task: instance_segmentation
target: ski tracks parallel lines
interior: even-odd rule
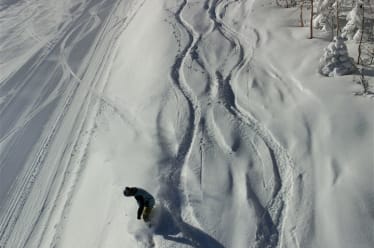
[[[18,190],[15,192],[19,192],[12,197],[11,205],[7,208],[7,212],[0,225],[2,232],[0,235],[0,244],[5,245],[14,226],[27,200],[26,196],[31,189],[41,169],[40,166],[44,163],[49,150],[50,150],[49,146],[60,128],[62,121],[66,115],[79,87],[79,81],[68,93],[65,98],[67,100],[62,107],[63,111],[60,111],[60,115],[56,120],[55,124],[52,125],[51,132],[43,143],[45,144],[41,146],[40,152],[32,164],[34,166],[29,166],[25,176],[23,177],[22,184],[17,184]],[[98,44],[103,42],[101,40],[105,38],[104,31],[109,32],[109,28],[115,28],[114,32],[121,28],[118,22],[114,25],[110,27],[108,21],[107,25],[103,30],[97,43]],[[83,131],[83,127],[87,125],[85,116],[84,118],[80,118],[81,128],[78,128],[79,132],[74,145],[72,146],[75,148]],[[80,111],[87,114],[90,103],[88,103],[93,101],[91,98],[92,92],[88,91],[87,94],[86,101],[83,105],[87,106]],[[109,50],[105,54],[106,58],[102,59],[98,58],[99,66],[102,71],[104,62],[105,64],[110,54],[111,54]],[[40,213],[41,214],[43,209],[46,210],[46,204],[50,196],[48,191],[46,198]],[[118,36],[111,40],[112,44],[104,44],[112,48],[118,37]],[[95,76],[95,80],[96,84],[99,80],[98,76]],[[66,166],[65,173],[68,173],[68,168]],[[65,149],[65,153],[71,153]],[[35,226],[38,221],[39,216],[36,220]],[[118,5],[121,1],[116,1]],[[79,125],[79,122],[73,125]],[[98,49],[98,46],[93,49]],[[100,88],[103,90],[104,86]],[[63,183],[66,182],[64,178]],[[112,9],[116,11],[116,8]],[[59,168],[60,171],[63,168]],[[92,85],[90,88],[95,86]],[[100,74],[101,72],[96,72]]]
[[[37,175],[43,160],[45,153],[49,144],[52,140],[58,127],[61,122],[72,99],[71,98],[74,93],[75,88],[69,90],[65,93],[66,101],[60,112],[60,116],[56,118],[56,122],[50,126],[49,130],[51,130],[49,134],[37,144],[35,150],[39,150],[38,154],[34,156],[37,159],[30,163],[33,165],[27,166],[23,174],[19,176],[11,193],[12,196],[4,206],[4,212],[0,218],[0,245],[6,243],[9,232],[16,221],[27,197],[27,194],[30,189],[34,179]],[[38,67],[53,50],[58,43],[70,29],[74,24],[83,15],[83,11],[80,16],[78,15],[68,23],[54,39],[49,42],[47,47],[42,49],[40,53],[35,55],[37,60],[32,59],[33,63],[27,74],[28,76],[16,87],[15,92],[20,91],[27,83],[28,79],[32,77]],[[13,97],[8,97],[6,102],[1,105],[0,114],[10,103],[15,95],[14,93]],[[7,78],[9,79],[14,75],[11,75]]]
[[[51,242],[50,246],[54,247],[58,246],[59,237],[64,228],[64,216],[68,215],[69,207],[75,194],[75,189],[83,173],[86,166],[86,159],[88,155],[88,150],[94,128],[95,120],[100,110],[102,104],[107,102],[101,95],[104,91],[106,87],[109,74],[104,68],[111,67],[104,64],[110,64],[115,56],[113,51],[117,49],[117,40],[132,18],[124,18],[124,22],[119,22],[117,17],[114,13],[120,10],[121,1],[117,1],[108,17],[106,23],[96,44],[95,51],[99,51],[101,47],[106,48],[102,58],[97,57],[96,59],[99,64],[99,70],[87,74],[97,75],[91,80],[95,82],[87,88],[84,84],[79,83],[86,92],[87,96],[85,115],[81,124],[79,133],[76,137],[73,152],[69,152],[66,156],[68,158],[67,167],[63,178],[60,185],[58,185],[58,196],[62,196],[63,199],[55,199],[60,203],[53,206],[60,206],[60,209],[54,208],[49,215],[48,220],[49,223],[43,232],[42,238],[50,238],[45,233],[48,227],[55,226],[56,230],[50,242],[43,241],[43,244],[47,245]],[[133,17],[142,5],[133,13]],[[108,41],[108,36],[113,38]]]

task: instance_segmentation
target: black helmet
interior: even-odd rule
[[[134,187],[126,187],[124,191],[123,192],[124,195],[127,196],[131,196],[135,195],[137,189]]]

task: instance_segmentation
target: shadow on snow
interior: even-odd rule
[[[160,207],[157,218],[158,220],[154,227],[154,234],[163,236],[164,239],[198,248],[206,248],[210,247],[219,248],[223,248],[225,247],[212,237],[206,233],[199,229],[185,222],[179,217],[173,217],[169,210],[164,207]],[[183,233],[183,235],[176,236],[181,233]]]

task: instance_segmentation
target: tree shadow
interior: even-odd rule
[[[198,248],[223,248],[225,247],[208,234],[197,228],[196,228],[185,222],[179,217],[173,217],[169,210],[162,206],[158,208],[157,221],[154,227],[154,234],[163,236],[164,239]],[[176,236],[181,233],[184,235]]]

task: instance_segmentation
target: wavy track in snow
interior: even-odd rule
[[[163,206],[165,206],[172,215],[172,221],[167,225],[175,225],[182,233],[186,242],[195,247],[207,247],[208,245],[216,247],[224,247],[214,239],[214,238],[184,221],[182,217],[182,210],[185,199],[182,186],[181,177],[181,173],[191,154],[193,145],[196,139],[201,119],[201,111],[200,104],[197,98],[189,84],[183,70],[186,65],[186,61],[189,55],[194,53],[196,49],[196,45],[201,38],[197,33],[184,19],[182,15],[189,1],[184,0],[175,13],[174,17],[177,22],[176,28],[180,28],[180,32],[185,32],[187,36],[187,44],[179,51],[172,66],[170,75],[173,85],[176,89],[177,95],[181,95],[186,101],[188,113],[188,122],[185,130],[175,152],[168,147],[168,139],[164,134],[162,127],[163,117],[162,110],[159,114],[157,119],[158,125],[158,133],[159,143],[166,157],[160,163],[160,171],[161,176],[160,181],[161,187],[159,195]]]
[[[292,171],[293,162],[287,152],[263,125],[237,104],[235,93],[231,86],[232,82],[250,61],[252,50],[245,49],[242,43],[243,37],[224,23],[221,18],[226,14],[229,4],[240,3],[240,0],[231,2],[214,0],[205,2],[202,6],[212,26],[203,33],[199,33],[194,27],[194,23],[188,21],[182,15],[189,3],[184,0],[176,12],[175,19],[187,34],[187,43],[183,50],[177,55],[171,74],[174,85],[186,99],[189,113],[189,121],[182,140],[179,144],[177,152],[173,157],[173,151],[166,152],[167,158],[160,167],[162,188],[161,195],[177,220],[178,224],[185,236],[197,244],[202,246],[196,233],[183,230],[187,226],[183,216],[186,209],[192,210],[193,220],[190,216],[186,221],[195,222],[208,232],[215,226],[214,222],[203,219],[199,211],[205,211],[203,207],[195,204],[205,198],[205,205],[210,205],[209,201],[215,202],[213,195],[209,196],[211,192],[205,188],[210,179],[209,170],[223,170],[222,175],[223,184],[216,186],[230,192],[232,196],[233,207],[247,205],[242,209],[236,210],[244,215],[252,208],[257,218],[257,226],[254,241],[254,247],[275,247],[280,245],[282,232],[282,225],[286,214],[287,200],[291,197],[289,193],[292,189]],[[207,87],[202,94],[196,94],[192,85],[193,81],[184,71],[187,67],[188,61],[195,64],[203,73]],[[252,159],[256,169],[255,174],[251,167],[246,167],[235,168],[240,161],[235,159],[235,154],[240,152],[241,147],[247,147],[252,155]],[[214,44],[206,44],[210,37],[220,38],[222,44],[228,43],[228,50],[215,50],[219,64],[212,64],[210,49],[214,48]],[[227,143],[227,134],[221,129],[223,117],[229,121],[233,135],[232,143]],[[258,173],[266,175],[271,173],[272,177],[262,179],[263,189],[252,181],[257,181]],[[193,191],[187,181],[196,176],[199,188]],[[162,133],[159,137],[161,146],[167,151],[168,140]],[[218,155],[225,161],[215,167],[213,158]],[[235,233],[232,229],[232,242],[223,245],[235,246]],[[158,118],[160,134],[162,125],[162,113]],[[220,58],[220,54],[227,51],[228,56]],[[252,46],[256,45],[257,37],[253,42]],[[190,175],[185,180],[185,172]],[[217,226],[215,232],[219,231],[221,227]],[[214,239],[205,233],[206,238]],[[241,174],[240,170],[244,172],[244,178]],[[215,241],[217,246],[222,245]],[[166,168],[164,162],[169,164]]]

